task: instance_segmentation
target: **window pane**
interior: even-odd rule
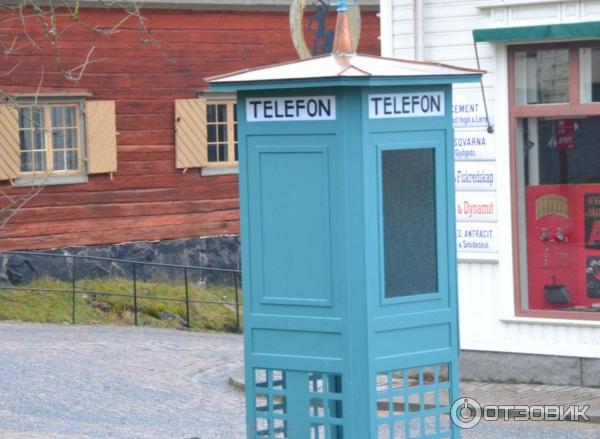
[[[52,147],[55,149],[61,149],[65,148],[65,131],[60,129],[55,129],[52,134],[53,139],[53,143]]]
[[[210,142],[215,142],[218,140],[217,137],[217,132],[216,125],[212,124],[211,124],[207,126],[207,141]]]
[[[437,292],[438,288],[437,265],[437,242],[435,190],[435,165],[434,148],[422,149],[396,150],[383,151],[381,158],[382,164],[383,237],[385,281],[385,297],[390,298]]]
[[[227,117],[227,105],[221,104],[219,104],[218,107],[218,121],[221,122],[225,122],[228,120]]]
[[[34,168],[33,160],[33,153],[29,152],[22,152],[21,155],[21,171],[24,172],[33,172]]]
[[[60,150],[61,151],[54,151],[53,155],[54,167],[54,171],[64,171],[65,169],[65,156],[64,151]]]
[[[218,161],[217,156],[217,145],[215,144],[209,144],[208,147],[208,161],[210,162],[214,162]]]
[[[534,310],[593,311],[593,305],[600,302],[600,163],[597,159],[600,152],[600,117],[585,117],[581,118],[534,118],[519,120],[518,126],[519,140],[518,144],[520,177],[519,192],[521,234],[523,267],[521,281],[523,293],[521,299],[523,308]]]
[[[600,102],[600,47],[596,47],[594,48],[584,48],[580,49],[580,99],[582,103]]]
[[[208,123],[212,123],[216,122],[216,105],[212,104],[208,105],[207,106],[207,121]]]
[[[517,105],[560,103],[569,103],[569,49],[563,49],[515,52],[515,71],[516,101]]]
[[[75,129],[67,129],[66,132],[65,144],[66,148],[76,148],[77,146],[77,130]]]
[[[74,107],[66,107],[65,110],[65,126],[70,127],[75,127],[77,126],[76,121],[76,108]]]
[[[78,157],[77,150],[73,150],[71,151],[67,151],[66,154],[67,158],[66,167],[69,170],[76,170],[79,168],[78,163]]]
[[[237,122],[238,121],[237,114],[237,104],[234,104],[233,106],[233,110],[234,122]]]
[[[40,128],[35,128],[34,132],[33,130],[34,149],[38,149],[41,150],[45,149],[45,136],[44,129]]]
[[[40,107],[34,107],[32,110],[32,117],[33,125],[38,128],[43,129],[45,128],[44,117],[44,109]]]
[[[238,155],[238,144],[236,141],[234,148],[235,154],[235,159],[233,160],[237,161],[239,160]]]
[[[225,144],[221,143],[220,145],[219,143],[219,161],[228,161],[228,155],[227,144]]]
[[[20,127],[23,128],[31,128],[33,125],[32,116],[33,118],[32,113],[30,108],[24,108],[20,109]]]
[[[225,142],[228,140],[227,129],[227,125],[225,124],[221,124],[219,125],[218,126],[218,140],[221,142]]]
[[[35,152],[34,155],[34,171],[39,172],[45,172],[47,169],[45,152]]]
[[[61,107],[52,107],[51,109],[52,127],[63,127],[64,125],[64,109]]]
[[[33,146],[33,138],[32,140],[33,135],[31,130],[24,130],[20,131],[20,146],[22,151],[26,150],[30,150],[34,149]]]

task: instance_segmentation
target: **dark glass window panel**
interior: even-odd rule
[[[34,165],[33,160],[34,162],[33,153],[31,152],[22,152],[21,155],[21,171],[24,172],[33,172],[34,168]]]
[[[65,122],[64,117],[64,109],[61,107],[52,107],[51,110],[52,127],[63,127]]]
[[[35,149],[33,147],[33,135],[31,130],[23,130],[25,131],[20,131],[20,142],[21,150],[23,151]]]
[[[53,154],[54,171],[63,171],[66,169],[65,166],[65,156],[64,151],[54,151]]]
[[[210,123],[207,127],[207,141],[210,142],[215,142],[218,140],[217,137],[217,132],[216,125]]]
[[[237,122],[234,126],[234,141],[237,142],[238,140],[238,127]]]
[[[433,148],[423,149],[391,150],[382,152],[383,243],[384,253],[385,298],[393,298],[428,293],[438,292],[437,231],[435,193],[435,157]]]
[[[207,105],[207,121],[208,123],[212,123],[216,122],[216,105],[212,104],[211,105]]]
[[[221,142],[225,142],[228,140],[227,125],[225,124],[222,124],[218,125],[218,140]]]
[[[228,120],[227,117],[227,105],[221,104],[219,104],[218,107],[218,121],[221,122],[225,122]]]
[[[78,154],[77,150],[73,150],[71,151],[67,151],[66,153],[67,159],[66,164],[66,168],[69,170],[76,170],[79,168],[78,163]]]
[[[234,118],[234,122],[237,122],[238,121],[237,114],[237,104],[234,104],[233,109],[234,115],[233,113]]]
[[[236,161],[238,161],[239,160],[238,155],[238,143],[236,142],[234,146],[235,160]]]
[[[208,161],[211,162],[216,162],[218,161],[217,152],[217,145],[215,144],[209,144],[208,147]]]
[[[219,160],[222,161],[228,161],[228,146],[229,145],[221,143],[223,144],[219,144]]]

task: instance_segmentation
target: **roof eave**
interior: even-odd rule
[[[369,86],[377,87],[390,86],[442,85],[447,84],[480,82],[482,73],[467,73],[465,74],[421,76],[404,76],[400,77],[394,76],[386,77],[382,76],[358,77],[341,77],[321,78],[294,80],[239,81],[218,81],[209,83],[210,89],[214,91],[242,91],[259,90],[282,89],[295,89],[325,87],[346,87]]]

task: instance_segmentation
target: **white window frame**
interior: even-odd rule
[[[79,148],[78,159],[79,163],[78,170],[74,171],[65,171],[25,172],[21,171],[20,177],[12,182],[15,187],[45,186],[86,183],[88,181],[87,168],[87,154],[86,131],[85,108],[85,99],[80,97],[58,97],[27,98],[18,99],[19,110],[24,107],[45,107],[45,133],[46,155],[47,157],[52,155],[52,149],[47,146],[52,144],[51,138],[52,134],[51,124],[47,123],[51,121],[51,113],[49,109],[54,106],[76,106],[78,110],[77,115]],[[53,159],[47,160],[47,164],[51,164]],[[19,131],[20,133],[21,127],[19,122]]]
[[[237,105],[237,97],[235,92],[201,92],[200,97],[206,100],[207,114],[209,105],[227,104],[228,117],[228,157],[235,158],[235,153],[234,146],[235,142],[234,133],[234,125],[239,122],[234,122],[234,117],[235,105]],[[206,176],[239,174],[238,160],[229,160],[221,162],[213,162],[207,161],[207,164],[201,168],[201,175]],[[202,122],[208,126],[208,120]],[[207,140],[207,158],[208,156],[208,138]]]

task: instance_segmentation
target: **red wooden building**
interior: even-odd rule
[[[86,246],[102,246],[135,241],[148,241],[238,235],[238,199],[234,109],[236,96],[203,94],[207,76],[298,58],[290,36],[288,8],[291,1],[233,1],[195,0],[157,3],[150,0],[142,3],[141,18],[118,8],[94,7],[92,1],[78,13],[80,24],[59,10],[59,38],[53,40],[52,27],[45,28],[38,17],[25,18],[25,26],[16,18],[0,22],[0,42],[8,53],[0,68],[0,94],[11,96],[0,108],[0,188],[8,197],[30,192],[33,186],[43,184],[43,190],[18,211],[0,231],[0,250],[32,250]],[[362,36],[359,51],[379,55],[378,1],[367,1],[362,4]],[[6,207],[10,198],[0,196],[1,206]],[[3,10],[4,18],[12,13]]]

